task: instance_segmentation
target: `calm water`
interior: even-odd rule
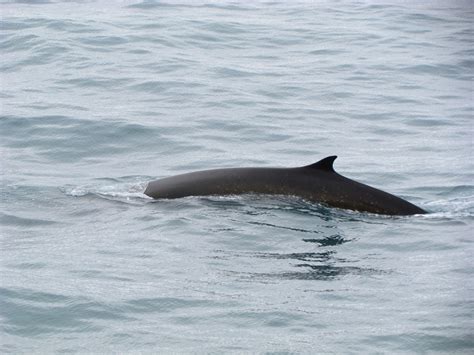
[[[1,233],[0,336],[2,353],[61,352],[115,352],[402,353],[471,353],[474,348],[473,224],[474,218],[473,116],[474,10],[471,2],[398,2],[238,3],[82,2],[53,3],[20,1],[1,4]],[[155,202],[141,194],[148,180],[180,173],[217,167],[306,165],[332,154],[339,155],[335,168],[342,174],[403,197],[432,212],[428,215],[398,218],[376,216],[328,208],[288,197],[251,196],[195,198]]]

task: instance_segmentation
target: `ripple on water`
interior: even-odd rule
[[[97,352],[188,352],[221,353],[232,352],[335,353],[400,353],[421,352],[468,353],[472,348],[471,324],[472,229],[474,213],[471,158],[473,37],[471,4],[467,2],[356,4],[345,8],[331,2],[270,3],[225,3],[146,1],[125,1],[119,5],[106,2],[61,2],[15,1],[2,4],[0,35],[2,87],[1,93],[0,138],[2,276],[0,298],[2,353]],[[403,196],[431,212],[425,215],[405,217],[379,216],[330,208],[292,197],[252,195],[153,200],[142,193],[148,180],[199,169],[240,166],[300,166],[333,154],[341,155],[341,172]]]
[[[24,154],[22,149],[33,149],[38,155],[47,157],[49,159],[68,162],[89,157],[105,156],[133,150],[142,149],[146,151],[150,149],[150,138],[157,138],[160,134],[160,128],[155,129],[135,123],[129,123],[125,121],[100,121],[89,119],[64,116],[53,116],[25,117],[4,116],[0,118],[0,126],[2,130],[2,136],[7,147],[17,149],[19,156]],[[160,137],[161,144],[165,144],[170,139]],[[28,140],[23,139],[24,135],[29,136]]]
[[[99,320],[126,320],[127,318],[111,306],[106,304],[82,299],[44,292],[40,292],[30,289],[19,289],[15,290],[2,288],[0,290],[3,317],[7,320],[7,325],[3,330],[8,334],[19,336],[39,336],[47,334],[68,333],[89,333],[102,330],[104,328],[99,325]]]

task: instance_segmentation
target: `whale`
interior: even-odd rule
[[[335,171],[333,166],[337,156],[333,155],[325,158],[313,164],[299,167],[282,168],[278,167],[273,168],[259,167],[226,168],[198,171],[172,176],[149,182],[146,187],[144,194],[154,199],[173,199],[191,196],[198,196],[255,194],[295,196],[311,202],[338,208],[384,215],[405,215],[426,214],[425,210],[399,197],[340,175]]]

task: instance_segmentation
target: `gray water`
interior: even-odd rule
[[[1,3],[1,215],[0,352],[5,353],[95,352],[300,353],[472,353],[473,349],[473,223],[474,217],[473,120],[474,8],[470,1],[424,2],[137,2],[16,2]],[[201,169],[250,166],[303,166],[335,153],[338,173],[400,196],[428,210],[430,214],[407,217],[387,217],[335,209],[284,196],[222,196],[154,201],[142,194],[148,180]]]

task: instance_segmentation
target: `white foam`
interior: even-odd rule
[[[91,194],[107,198],[115,198],[128,200],[135,199],[152,199],[143,193],[145,189],[147,182],[121,182],[116,183],[103,185],[91,184],[79,186],[67,186],[62,189],[68,196],[81,197]]]
[[[432,212],[422,216],[425,218],[449,218],[470,217],[474,217],[474,196],[464,196],[458,197],[445,199],[441,199],[428,202],[423,205],[424,208]]]

